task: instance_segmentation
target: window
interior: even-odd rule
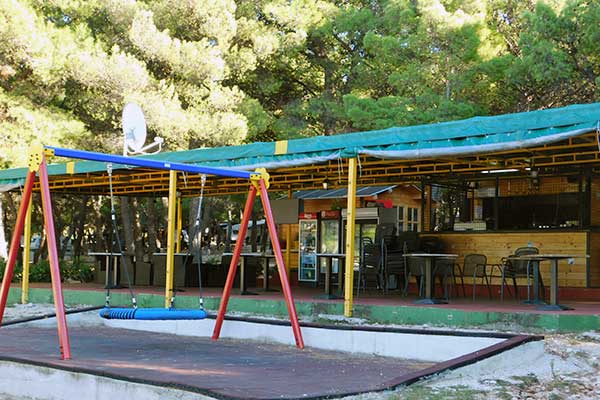
[[[406,229],[406,222],[405,213],[404,215],[405,210],[404,207],[400,206],[399,208],[398,206],[398,231],[401,232],[405,231]]]
[[[398,232],[409,231],[419,231],[419,209],[417,208],[400,206],[398,209]]]
[[[407,215],[406,219],[407,231],[412,231],[416,232],[419,231],[419,217],[418,208],[407,207]]]

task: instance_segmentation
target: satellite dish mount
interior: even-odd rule
[[[122,128],[124,136],[123,149],[123,156],[146,154],[155,154],[161,151],[162,146],[164,139],[160,137],[155,137],[153,143],[144,146],[147,134],[145,118],[142,110],[137,104],[129,103],[124,106],[122,117]],[[148,151],[158,146],[158,149],[151,152]]]

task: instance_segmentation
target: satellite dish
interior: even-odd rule
[[[129,151],[136,153],[140,152],[142,149],[146,140],[147,133],[146,128],[146,123],[142,109],[137,104],[129,103],[124,106],[122,117],[122,126],[124,137],[124,156]]]

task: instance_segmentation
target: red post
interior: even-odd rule
[[[44,155],[42,161],[39,167],[39,176],[41,189],[44,220],[47,237],[48,252],[54,301],[56,313],[59,343],[62,361],[71,359],[71,352],[67,326],[65,312],[58,257],[50,193],[49,187],[47,167]]]
[[[278,237],[277,232],[267,191],[264,180],[259,179],[260,196],[264,211],[269,234],[271,241],[281,282],[282,288],[286,302],[291,324],[295,338],[297,347],[303,350],[304,346],[303,339],[299,324],[294,302],[290,287]]]
[[[251,184],[242,219],[237,237],[236,243],[223,292],[212,337],[213,340],[217,340],[219,337],[226,310],[237,268],[247,231],[248,224],[250,219],[257,191],[256,187]]]
[[[14,267],[20,248],[20,241],[24,226],[24,223],[31,197],[35,176],[35,171],[29,171],[26,177],[21,201],[9,251],[9,255],[0,290],[0,325],[2,321],[4,313],[11,281],[14,273]]]

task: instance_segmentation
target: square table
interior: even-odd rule
[[[445,304],[447,301],[432,298],[433,286],[433,266],[436,259],[455,259],[459,256],[456,254],[430,253],[409,253],[404,255],[407,257],[422,258],[425,262],[424,280],[425,290],[425,297],[415,302],[419,304]]]
[[[338,284],[341,290],[343,279],[343,274],[344,266],[339,260],[345,260],[346,255],[339,253],[316,253],[317,258],[322,258],[326,259],[325,289],[325,294],[318,297],[329,299],[339,299],[344,297],[340,294],[335,294],[331,293],[332,262],[334,258],[338,260]]]
[[[245,278],[245,266],[247,258],[258,258],[262,260],[263,270],[263,291],[267,292],[272,291],[277,291],[279,290],[269,288],[269,259],[275,258],[274,254],[265,253],[257,252],[241,252],[240,255],[240,295],[257,295],[258,293],[248,291],[246,287]],[[233,256],[233,253],[223,253],[223,256]]]
[[[558,261],[562,259],[569,259],[576,258],[579,256],[562,254],[532,254],[530,255],[526,255],[515,257],[522,260],[533,261],[550,261],[551,270],[550,271],[551,278],[550,289],[550,304],[545,304],[544,302],[540,302],[537,309],[547,311],[552,311],[573,310],[573,308],[559,304],[558,295],[559,290],[558,285]],[[534,298],[537,297],[534,291]]]
[[[105,288],[110,289],[117,289],[122,287],[119,284],[119,273],[120,271],[119,260],[122,254],[114,252],[89,252],[88,255],[90,256],[94,256],[96,260],[100,266],[100,271],[105,270],[104,278]],[[103,282],[97,280],[100,275],[96,274],[96,280],[99,284]]]

